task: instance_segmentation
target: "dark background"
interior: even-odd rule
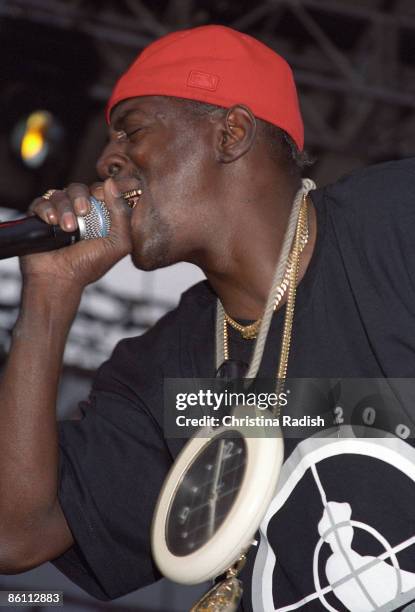
[[[156,38],[172,30],[210,23],[225,24],[255,36],[282,54],[292,65],[298,85],[306,129],[306,148],[318,160],[310,174],[321,186],[356,167],[389,159],[414,155],[415,144],[415,3],[411,0],[275,0],[262,2],[221,0],[0,0],[1,82],[0,205],[25,210],[32,198],[52,186],[61,187],[74,180],[89,182],[95,179],[94,162],[106,137],[103,110],[115,80],[134,58],[139,50]],[[38,107],[52,111],[65,128],[64,140],[47,163],[36,171],[25,169],[10,148],[10,133],[17,120]]]
[[[106,139],[104,108],[114,83],[144,46],[169,31],[211,23],[228,25],[258,38],[284,56],[294,68],[305,123],[306,149],[317,161],[307,173],[321,186],[356,168],[385,160],[413,156],[415,151],[415,0],[274,0],[253,2],[242,0],[0,0],[0,114],[0,207],[24,212],[33,198],[52,187],[59,188],[73,181],[92,183],[95,179],[95,161]],[[126,299],[108,288],[91,288],[77,322],[78,335],[72,335],[71,356],[64,371],[59,415],[64,418],[74,412],[77,398],[86,395],[92,369],[106,356],[107,347],[101,344],[117,324],[120,336],[141,332],[171,305],[150,294],[148,298]],[[13,149],[11,135],[17,123],[38,108],[50,111],[63,127],[62,137],[44,164],[36,170],[27,168]],[[57,588],[65,591],[67,612],[105,608],[73,587],[48,565],[18,577],[0,577],[0,588]],[[109,605],[112,609],[174,611],[187,609],[194,598],[194,591],[179,590],[164,581],[161,586]],[[6,354],[10,332],[18,306],[18,269],[7,268],[0,266],[0,358]]]

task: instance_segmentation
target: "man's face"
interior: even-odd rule
[[[132,214],[133,262],[139,269],[150,270],[183,260],[194,261],[205,240],[203,233],[207,217],[210,188],[213,178],[213,155],[209,142],[209,122],[203,117],[196,118],[183,108],[179,101],[157,96],[150,96],[129,99],[118,104],[111,114],[110,141],[97,163],[98,172],[103,179],[116,170],[115,179],[119,184],[122,191],[136,187],[138,180],[142,194]],[[132,186],[125,186],[129,179]]]

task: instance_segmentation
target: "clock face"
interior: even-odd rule
[[[233,432],[231,439],[227,433],[219,435],[206,444],[187,469],[182,477],[171,502],[166,523],[166,537],[167,545],[171,553],[177,556],[184,556],[194,552],[209,541],[223,522],[231,509],[238,493],[244,476],[247,457],[247,448],[243,437],[237,432]]]

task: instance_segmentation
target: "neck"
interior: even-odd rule
[[[278,207],[274,201],[271,206],[258,206],[252,215],[245,213],[246,224],[238,218],[238,226],[232,240],[228,240],[215,266],[207,266],[204,270],[209,282],[221,301],[225,310],[232,318],[254,320],[262,316],[271,286],[282,245],[292,204],[296,191],[295,189],[281,201]],[[315,210],[310,198],[308,198],[308,212],[309,234],[308,242],[301,255],[298,282],[303,278],[311,259],[315,244],[317,231]],[[279,305],[284,305],[284,298]]]

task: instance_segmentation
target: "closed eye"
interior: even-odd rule
[[[129,132],[127,132],[124,130],[118,130],[116,133],[116,139],[118,142],[122,142],[130,138],[135,134],[139,132],[142,128],[140,127],[141,128],[136,128]]]
[[[140,128],[136,128],[133,130],[129,132],[125,132],[127,138],[129,138],[138,132],[142,130],[141,126]]]

